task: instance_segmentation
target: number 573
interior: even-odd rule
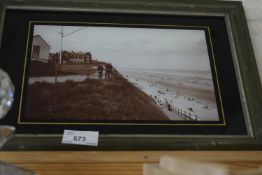
[[[86,140],[86,138],[82,136],[74,136],[73,139],[73,141],[85,142]]]

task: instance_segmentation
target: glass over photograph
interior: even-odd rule
[[[28,76],[25,80],[26,91],[23,102],[24,107],[23,118],[27,120],[48,120],[103,121],[219,121],[219,116],[213,81],[205,31],[200,29],[140,28],[133,27],[93,26],[42,25],[34,24],[30,43],[27,63],[29,67]]]

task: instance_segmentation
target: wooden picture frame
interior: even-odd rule
[[[207,1],[195,1],[191,0],[185,1],[178,0],[172,1],[145,0],[128,2],[113,0],[91,1],[93,0],[75,2],[70,0],[54,1],[35,1],[31,0],[25,1],[5,0],[0,3],[1,21],[1,45],[0,66],[9,73],[16,86],[16,100],[13,108],[5,119],[1,123],[17,126],[17,135],[2,149],[7,150],[86,150],[90,149],[105,150],[147,150],[200,149],[260,149],[262,144],[262,111],[260,107],[262,100],[261,86],[243,7],[241,2]],[[31,53],[34,25],[47,25],[80,26],[87,25],[98,27],[138,28],[142,26],[148,29],[157,28],[163,31],[167,29],[186,29],[193,24],[192,28],[196,30],[201,25],[207,24],[205,31],[207,44],[211,67],[213,60],[216,66],[212,68],[212,75],[216,91],[216,97],[222,106],[218,108],[220,120],[214,123],[207,121],[197,121],[168,123],[164,122],[160,123],[147,121],[139,122],[95,122],[81,124],[72,122],[59,121],[55,123],[44,122],[40,123],[20,120],[21,112],[23,115],[23,98],[28,92],[23,89],[29,74],[27,65],[32,64],[27,61],[30,57],[27,52]],[[100,131],[98,147],[61,144],[64,129]],[[19,36],[17,40],[18,46],[14,45],[15,53],[11,53],[11,40]],[[14,61],[18,61],[17,69],[12,68]],[[11,22],[18,15],[20,22]],[[224,111],[229,117],[224,118]],[[215,29],[216,25],[224,27]],[[14,30],[14,35],[9,32]],[[15,28],[16,24],[20,31]]]

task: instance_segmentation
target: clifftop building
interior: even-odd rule
[[[49,59],[50,52],[51,46],[39,35],[35,35],[37,36],[33,36],[32,48],[31,53],[31,60],[42,61],[40,62],[45,62],[47,63]]]

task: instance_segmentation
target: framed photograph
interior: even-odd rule
[[[115,0],[105,1],[83,1],[75,3],[70,0],[64,0],[54,3],[42,1],[19,1],[8,0],[1,3],[1,38],[0,65],[10,76],[16,88],[15,101],[13,107],[1,124],[16,126],[16,135],[3,149],[8,150],[84,150],[88,149],[109,150],[155,150],[186,149],[256,149],[261,148],[262,136],[261,86],[256,65],[243,8],[241,2],[201,1],[149,1],[124,2]],[[97,147],[63,144],[62,137],[65,130],[88,131],[99,131],[99,142]]]

